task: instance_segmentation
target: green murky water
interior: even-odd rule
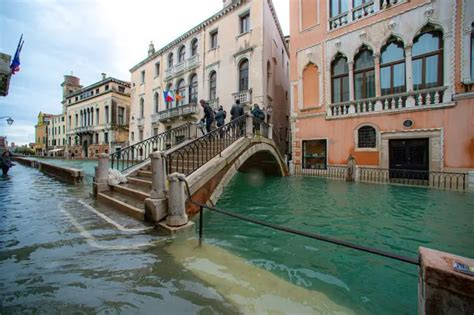
[[[256,314],[278,311],[285,313],[364,314],[416,314],[417,267],[321,242],[274,231],[208,211],[205,215],[205,246],[198,247],[194,238],[171,240],[147,232],[130,233],[119,230],[87,209],[84,204],[91,205],[127,228],[141,228],[137,222],[96,204],[89,197],[90,185],[74,186],[63,184],[33,169],[18,165],[13,168],[8,177],[0,177],[0,313],[107,313],[111,312],[180,314],[243,313]],[[218,203],[219,207],[259,219],[290,227],[334,237],[412,257],[416,256],[418,246],[430,247],[469,257],[474,257],[474,232],[472,228],[474,203],[474,194],[438,191],[419,188],[345,183],[314,178],[266,178],[256,183],[246,175],[238,174],[227,188]],[[83,168],[89,182],[95,161],[52,161],[53,163]]]

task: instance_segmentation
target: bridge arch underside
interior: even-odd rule
[[[270,151],[266,150],[267,151],[259,151],[255,153],[245,160],[237,169],[240,172],[246,173],[251,172],[263,172],[264,175],[271,176],[284,176],[283,171],[277,157]]]

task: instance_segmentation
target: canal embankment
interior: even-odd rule
[[[38,169],[38,170],[59,180],[67,183],[74,184],[82,183],[84,179],[84,172],[80,169],[75,168],[56,165],[37,160],[29,159],[24,157],[14,156],[13,160],[23,165]]]

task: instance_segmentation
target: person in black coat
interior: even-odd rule
[[[224,125],[225,123],[226,113],[223,109],[223,106],[219,106],[219,108],[217,112],[215,117],[216,121],[217,127],[220,127]]]
[[[244,115],[244,110],[241,104],[239,99],[237,99],[232,107],[230,112],[231,116],[231,121],[243,115]]]
[[[205,121],[207,134],[208,133],[211,131],[211,126],[215,119],[214,114],[214,112],[210,106],[206,101],[201,99],[200,102],[201,105],[204,111],[204,116],[201,121]]]

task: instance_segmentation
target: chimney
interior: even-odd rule
[[[106,73],[101,73],[102,77],[102,80],[105,80],[106,78]]]
[[[153,55],[155,52],[155,50],[153,42],[150,42],[149,46],[148,55],[149,56]]]

